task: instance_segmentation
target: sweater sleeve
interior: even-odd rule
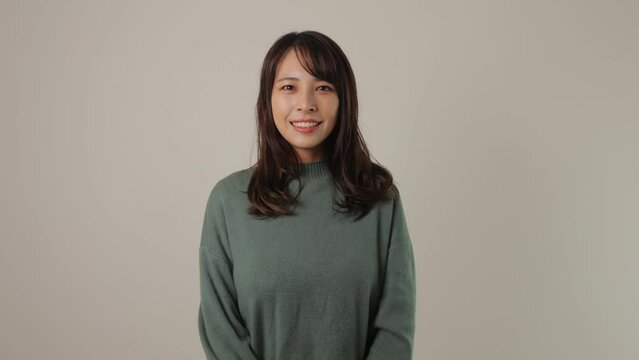
[[[219,181],[214,187],[209,196],[206,207],[199,250],[200,304],[198,311],[198,328],[200,338],[207,360],[256,360],[257,358],[250,345],[250,335],[245,327],[237,305],[237,296],[232,275],[233,269],[223,204],[223,194],[222,185]]]
[[[374,318],[372,327],[373,337],[366,359],[371,360],[393,359],[398,360],[412,360],[415,324],[416,286],[415,264],[412,245],[409,235],[401,199],[397,197],[394,204],[391,228],[390,251],[389,249],[382,293],[377,312]]]

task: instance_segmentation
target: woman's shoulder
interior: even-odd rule
[[[226,208],[231,204],[233,204],[238,201],[243,201],[246,197],[246,191],[251,174],[251,169],[247,168],[231,172],[217,180],[211,187],[209,192],[206,206],[209,211],[227,211]]]
[[[239,191],[246,191],[252,174],[252,167],[249,167],[231,172],[221,178],[213,185],[212,192],[217,193],[221,195],[226,195],[230,193],[235,193]]]

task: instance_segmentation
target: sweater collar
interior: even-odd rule
[[[324,159],[308,163],[295,164],[300,170],[300,177],[307,179],[321,178],[329,175],[328,165]]]

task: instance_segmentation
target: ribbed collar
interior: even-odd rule
[[[306,179],[322,178],[329,175],[329,172],[327,164],[325,160],[319,160],[314,162],[309,163],[295,164],[300,170],[300,177]]]

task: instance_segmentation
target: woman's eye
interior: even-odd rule
[[[332,89],[331,87],[326,85],[321,85],[323,86],[319,86],[318,89],[322,88],[326,88],[325,89],[321,91],[331,91]],[[292,90],[290,89],[294,86],[290,85],[285,85],[280,88],[283,90]]]

